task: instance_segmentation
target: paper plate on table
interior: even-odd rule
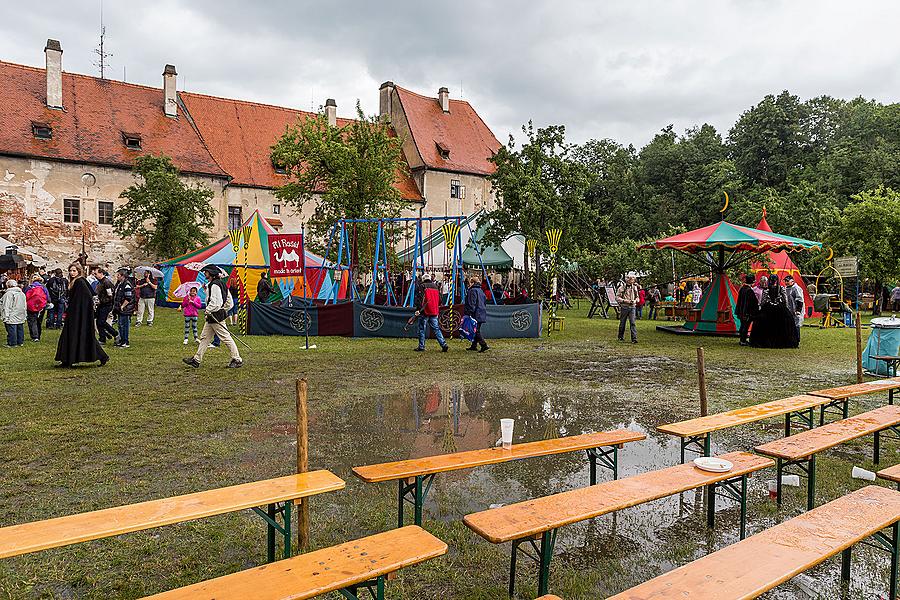
[[[716,457],[699,457],[693,460],[695,466],[700,469],[706,471],[720,473],[729,472],[734,467],[732,462]]]

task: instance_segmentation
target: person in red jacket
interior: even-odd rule
[[[33,342],[39,342],[41,337],[44,312],[49,300],[49,293],[43,283],[43,278],[37,274],[33,276],[32,282],[25,290],[27,313],[27,321],[30,335]]]
[[[440,292],[438,287],[431,279],[430,275],[424,275],[421,293],[417,295],[416,310],[415,314],[418,318],[418,326],[419,344],[415,350],[420,352],[425,350],[425,342],[428,325],[433,330],[436,338],[441,347],[443,352],[447,352],[449,347],[442,334],[438,321],[440,302]]]

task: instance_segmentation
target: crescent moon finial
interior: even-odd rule
[[[727,191],[723,191],[725,199],[725,203],[721,210],[720,209],[720,213],[724,214],[728,207],[730,202],[728,196]]]
[[[827,258],[826,257],[826,261],[830,261],[832,260],[834,256],[834,252],[833,248],[830,247],[829,250],[829,254]]]

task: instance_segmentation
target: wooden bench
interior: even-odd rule
[[[557,596],[549,594],[540,597],[535,600],[563,600]]]
[[[898,490],[900,490],[900,464],[880,470],[876,473],[877,477],[889,481],[894,482],[897,486]]]
[[[900,388],[900,377],[894,377],[892,378],[826,389],[809,392],[811,395],[824,396],[835,400],[842,399],[875,393],[883,391],[888,391],[888,396],[889,404],[893,405],[894,395],[894,390]]]
[[[148,597],[157,600],[300,600],[338,590],[345,598],[359,599],[363,590],[368,591],[374,599],[383,600],[386,576],[401,569],[445,554],[449,548],[445,543],[417,526],[407,526],[294,557],[271,564],[243,571]]]
[[[750,474],[775,464],[772,460],[745,452],[733,452],[720,457],[733,463],[733,469],[726,473],[713,473],[700,470],[692,464],[683,464],[589,487],[565,492],[467,515],[464,519],[465,525],[493,544],[512,542],[509,588],[510,597],[514,594],[517,556],[521,544],[526,543],[533,549],[535,555],[523,552],[538,563],[538,594],[546,594],[548,590],[550,563],[558,529],[564,526],[611,513],[647,502],[705,486],[707,493],[707,524],[714,527],[716,490],[720,488],[725,495],[741,503],[741,539],[746,535],[746,501],[747,479]]]
[[[685,451],[690,450],[704,456],[710,456],[711,448],[711,433],[716,431],[783,415],[785,416],[785,437],[790,436],[792,425],[795,421],[809,429],[814,428],[814,410],[819,409],[819,425],[824,424],[826,411],[834,410],[845,419],[848,415],[848,398],[833,399],[821,396],[807,395],[799,395],[791,397],[679,422],[658,426],[657,430],[664,433],[681,437],[681,462],[685,463]]]
[[[893,370],[893,375],[896,379],[898,372],[898,363],[900,363],[900,356],[890,355],[873,355],[869,357],[876,361],[876,366],[878,361],[886,362],[887,372],[888,376]]]
[[[294,500],[345,488],[345,482],[327,470],[318,470],[305,473],[178,496],[0,528],[0,559],[107,537],[248,509],[252,509],[267,522],[267,550],[270,563],[275,559],[276,531],[283,536],[285,557],[291,556],[291,511]],[[281,515],[281,524],[276,520]]]
[[[781,503],[782,474],[788,466],[797,466],[800,470],[799,475],[807,479],[807,511],[814,507],[815,497],[815,461],[818,453],[844,443],[874,433],[874,463],[879,463],[881,431],[891,429],[900,437],[896,427],[900,422],[900,406],[887,405],[840,421],[835,422],[782,439],[770,442],[756,447],[757,452],[777,459],[777,503]]]
[[[404,503],[408,502],[414,506],[414,523],[421,526],[424,501],[437,473],[470,468],[516,460],[585,450],[590,464],[590,485],[596,484],[596,471],[598,465],[611,469],[614,478],[618,478],[618,451],[626,443],[643,440],[646,435],[625,429],[621,429],[513,445],[510,449],[492,448],[446,454],[372,465],[354,467],[352,471],[365,482],[370,483],[398,480],[398,527],[402,527],[404,522]]]
[[[670,598],[684,600],[731,600],[755,598],[797,575],[840,553],[842,557],[841,579],[844,586],[850,585],[851,547],[869,537],[875,537],[878,543],[871,546],[887,549],[891,555],[889,598],[896,598],[900,508],[900,492],[877,486],[867,486],[796,517],[611,597],[607,600],[641,600]]]

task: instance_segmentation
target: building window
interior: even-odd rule
[[[238,229],[243,225],[242,214],[242,210],[240,206],[228,206],[228,230],[234,230]]]
[[[113,202],[103,201],[98,201],[98,223],[102,225],[113,225]]]
[[[436,142],[437,151],[441,158],[445,160],[449,160],[450,156],[450,149],[446,146],[440,142]]]
[[[63,220],[67,223],[81,223],[80,214],[80,199],[73,199],[67,198],[63,200]]]
[[[141,135],[136,133],[130,133],[122,132],[123,142],[128,149],[135,150],[141,150]]]
[[[281,209],[280,204],[273,204],[273,214],[277,215],[281,214],[280,209]]]
[[[454,199],[466,199],[466,190],[465,186],[461,185],[460,180],[451,180],[450,185],[450,197]]]
[[[52,129],[50,125],[46,123],[36,122],[32,122],[32,132],[34,137],[40,139],[52,139]]]

